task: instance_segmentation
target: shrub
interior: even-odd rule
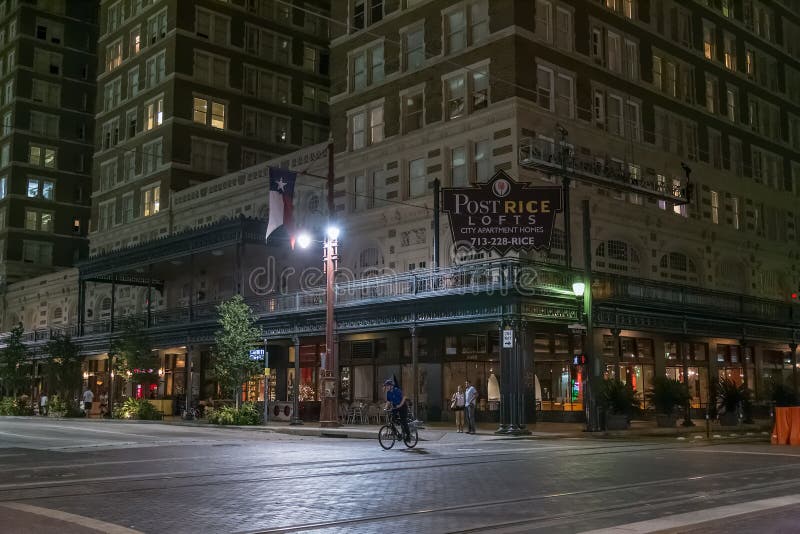
[[[719,380],[717,387],[717,400],[718,408],[722,408],[727,413],[731,413],[736,412],[740,404],[744,404],[748,402],[750,398],[750,392],[743,384],[738,385],[732,380],[728,378],[724,378]]]
[[[261,416],[255,405],[251,403],[245,403],[238,410],[234,407],[228,406],[208,410],[207,415],[208,421],[213,424],[220,425],[258,425],[261,421]]]
[[[637,412],[639,408],[639,402],[637,393],[619,380],[613,379],[603,381],[600,393],[600,399],[602,404],[610,414],[626,415],[630,416]]]
[[[27,396],[23,396],[18,398],[13,398],[9,397],[0,399],[0,415],[11,416],[29,416],[34,414],[34,407]]]
[[[797,406],[797,400],[793,388],[779,382],[773,382],[768,389],[770,397],[775,406],[782,407]]]
[[[655,407],[656,413],[667,415],[672,415],[677,408],[686,406],[690,399],[690,395],[686,384],[680,382],[671,378],[658,376],[654,378],[653,387],[647,394],[647,398]]]
[[[145,399],[127,398],[121,405],[114,409],[114,417],[121,419],[154,420],[161,420],[163,416],[155,407],[152,403]]]
[[[75,418],[85,416],[77,401],[64,399],[56,395],[50,400],[48,408],[48,416]]]

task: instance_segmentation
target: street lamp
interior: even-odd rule
[[[338,395],[337,386],[338,364],[334,338],[334,304],[335,296],[334,292],[335,276],[338,260],[338,239],[340,235],[340,229],[335,225],[330,225],[326,228],[323,246],[323,256],[326,278],[326,305],[325,356],[322,367],[321,380],[321,400],[320,423],[322,427],[334,427],[339,426],[338,417]],[[307,248],[311,243],[313,239],[305,232],[299,236],[297,241],[301,248]],[[295,355],[296,375],[295,381],[296,387],[299,376],[299,355]]]
[[[573,294],[577,297],[583,297],[585,292],[585,283],[581,281],[577,281],[572,284],[572,286]]]
[[[584,389],[584,410],[586,414],[587,424],[586,430],[590,432],[600,430],[600,423],[592,381],[597,376],[597,361],[592,349],[593,336],[591,312],[592,308],[591,291],[586,291],[587,287],[586,282],[578,280],[572,284],[572,290],[575,297],[582,300],[580,308],[579,325],[585,334],[584,339],[585,368]]]

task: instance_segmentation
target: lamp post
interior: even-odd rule
[[[593,380],[598,374],[595,370],[597,364],[596,357],[591,349],[593,335],[591,313],[591,290],[587,291],[587,284],[583,281],[577,281],[572,284],[572,291],[576,298],[583,299],[580,308],[580,329],[585,332],[584,351],[586,358],[585,362],[584,395],[584,411],[586,415],[586,432],[593,432],[601,430],[596,400],[593,389]]]
[[[340,229],[334,225],[330,225],[326,230],[323,246],[323,257],[326,279],[326,317],[325,340],[325,356],[322,367],[320,390],[322,397],[321,401],[320,422],[322,427],[334,427],[339,426],[338,417],[338,361],[334,338],[335,320],[334,315],[335,293],[335,274],[338,262],[338,241],[340,234]],[[310,246],[312,240],[308,234],[301,234],[298,238],[298,244],[303,248]]]

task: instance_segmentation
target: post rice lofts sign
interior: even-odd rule
[[[512,250],[549,249],[556,213],[562,212],[562,188],[557,186],[534,187],[514,181],[504,171],[499,171],[486,183],[470,187],[442,188],[443,209],[448,215],[454,242],[470,246],[477,250],[496,250],[501,256]]]

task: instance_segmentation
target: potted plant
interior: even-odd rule
[[[749,392],[744,385],[738,385],[732,380],[728,378],[724,378],[719,380],[717,387],[717,403],[718,407],[722,412],[719,417],[721,426],[734,426],[738,425],[738,410],[740,406],[749,400]]]
[[[770,399],[776,407],[788,407],[797,405],[797,399],[792,388],[780,382],[773,382],[769,388],[769,393]]]
[[[636,392],[618,379],[612,379],[604,381],[600,394],[600,398],[606,414],[606,430],[624,430],[629,428],[631,415],[639,408],[639,403]]]
[[[685,407],[690,400],[690,395],[686,384],[664,376],[654,378],[653,386],[647,394],[648,400],[655,406],[657,426],[663,428],[671,428],[675,427],[677,419],[676,411],[680,408]]]

